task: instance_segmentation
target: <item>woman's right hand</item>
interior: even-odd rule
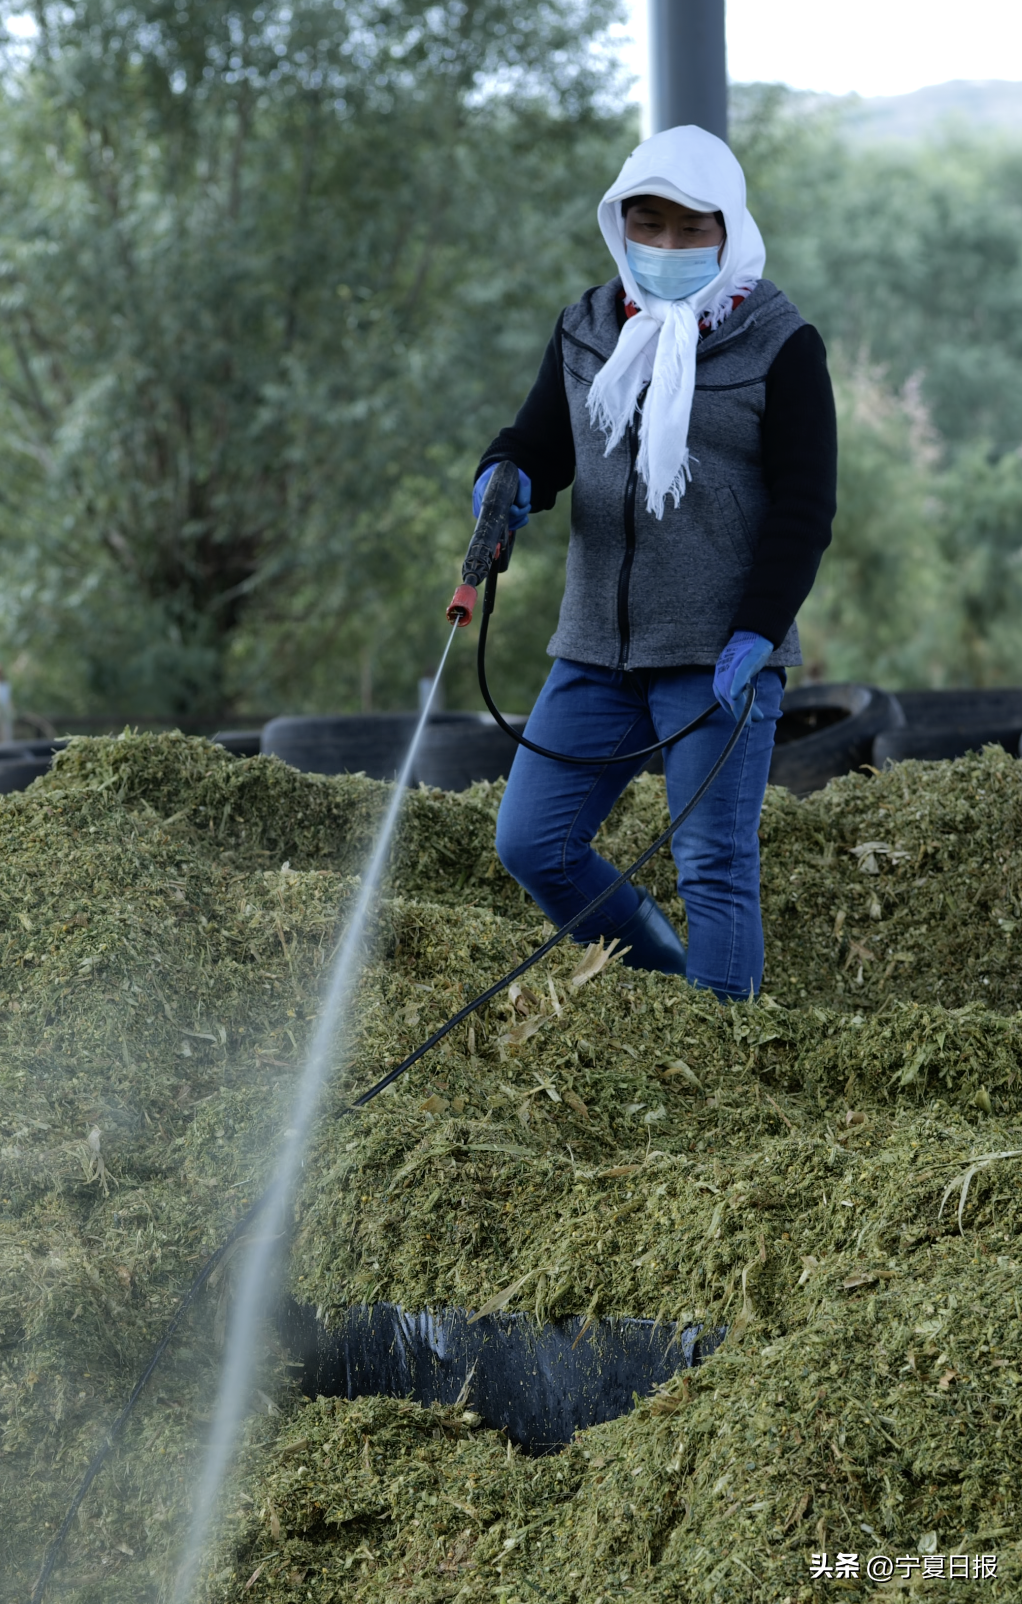
[[[527,523],[531,507],[531,479],[519,468],[519,485],[517,497],[510,510],[509,525],[510,530],[516,531]],[[487,484],[495,471],[498,464],[494,463],[486,467],[476,480],[473,491],[473,516],[478,518]]]

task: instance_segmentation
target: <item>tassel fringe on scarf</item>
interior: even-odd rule
[[[647,488],[647,510],[660,520],[669,496],[677,507],[692,476],[692,458],[687,443],[695,376],[695,356],[700,327],[719,328],[733,309],[736,297],[751,293],[752,284],[721,290],[709,307],[696,315],[687,302],[657,303],[666,309],[662,325],[648,312],[641,310],[627,321],[614,352],[592,385],[587,403],[591,424],[606,435],[606,456],[616,447],[625,434],[646,391],[639,422],[638,472]]]

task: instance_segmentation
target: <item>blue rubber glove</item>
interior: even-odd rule
[[[528,522],[528,516],[531,510],[531,479],[519,468],[519,486],[517,500],[512,506],[509,521],[509,529],[516,531]],[[498,466],[494,463],[488,466],[479,476],[475,483],[473,491],[473,515],[478,518],[487,484]]]
[[[749,631],[737,631],[732,636],[718,658],[714,674],[713,691],[724,710],[731,712],[736,723],[745,705],[745,691],[775,649],[772,643],[760,635]],[[754,703],[751,716],[752,721],[760,721],[765,716]]]

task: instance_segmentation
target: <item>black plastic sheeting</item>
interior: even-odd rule
[[[314,1309],[289,1301],[281,1315],[282,1337],[303,1368],[300,1384],[307,1395],[356,1397],[371,1394],[411,1398],[423,1404],[464,1404],[531,1454],[555,1452],[579,1430],[630,1412],[636,1399],[712,1353],[726,1335],[724,1327],[712,1331],[632,1318],[594,1321],[584,1333],[582,1316],[538,1326],[527,1314],[489,1315],[472,1322],[466,1309],[413,1313],[389,1303],[351,1308],[340,1325],[328,1331],[317,1321]]]

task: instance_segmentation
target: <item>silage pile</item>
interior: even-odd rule
[[[1019,909],[1022,769],[993,751],[950,765],[903,765],[881,778],[849,777],[802,803],[772,791],[762,821],[768,993],[759,1004],[724,1008],[677,983],[564,949],[353,1121],[335,1118],[347,1088],[362,1089],[541,936],[543,921],[493,858],[496,789],[410,795],[357,1017],[307,1163],[290,1262],[290,1290],[329,1318],[355,1301],[527,1309],[535,1316],[630,1314],[729,1324],[728,1342],[706,1365],[549,1460],[529,1461],[463,1411],[424,1410],[403,1400],[301,1401],[280,1387],[273,1415],[254,1423],[205,1593],[213,1600],[571,1599],[780,1600],[811,1598],[810,1552],[999,1552],[999,1579],[980,1584],[988,1597],[1017,1597],[1022,1404],[1019,1213],[1021,1024],[1012,948]],[[240,762],[196,739],[128,737],[73,744],[44,783],[1,803],[6,848],[0,879],[5,935],[0,1011],[0,1598],[22,1601],[78,1476],[191,1276],[267,1179],[342,908],[387,798],[383,785],[302,776],[271,759]],[[174,1350],[74,1530],[57,1597],[114,1604],[164,1597],[211,1401],[229,1277],[223,1278]],[[663,790],[649,777],[632,786],[607,828],[607,851],[627,862],[659,827]],[[667,902],[668,860],[648,878]]]

